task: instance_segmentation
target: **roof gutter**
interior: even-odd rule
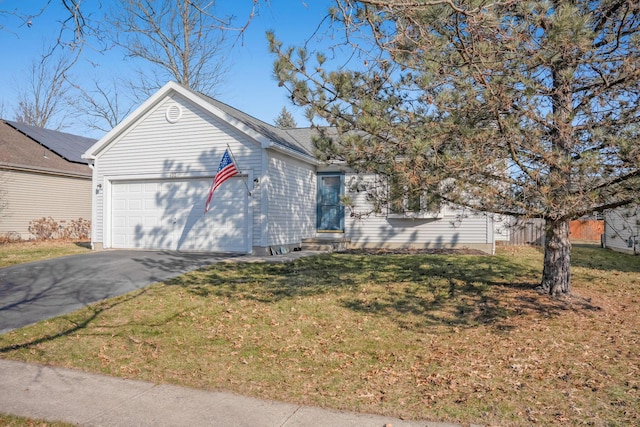
[[[55,169],[43,168],[32,167],[24,165],[20,165],[7,163],[0,163],[0,169],[6,170],[10,170],[24,172],[33,172],[45,174],[49,175],[69,177],[77,178],[90,179],[91,177],[91,173],[69,172]]]
[[[269,139],[261,140],[261,147],[265,149],[270,149],[281,152],[285,154],[298,159],[302,161],[316,165],[320,165],[321,163],[317,158],[310,156],[288,148]]]

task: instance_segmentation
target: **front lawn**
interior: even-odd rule
[[[219,264],[124,296],[99,303],[78,312],[0,336],[0,357],[81,369],[117,376],[210,389],[225,389],[252,396],[347,410],[377,413],[413,419],[514,426],[545,425],[640,426],[640,257],[618,254],[591,245],[574,247],[573,278],[574,298],[554,301],[531,290],[540,278],[542,254],[534,248],[505,248],[495,256],[469,255],[329,254],[305,258],[289,264]]]

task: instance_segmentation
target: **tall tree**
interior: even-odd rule
[[[65,126],[65,108],[67,104],[67,100],[71,86],[68,82],[69,72],[76,60],[77,56],[45,54],[40,60],[34,60],[24,74],[26,78],[26,83],[19,87],[15,117],[16,121],[39,127],[60,130]]]
[[[292,114],[288,111],[286,107],[283,107],[279,115],[275,118],[274,122],[275,126],[281,129],[296,128],[297,124]]]
[[[546,220],[545,254],[540,290],[552,295],[570,295],[570,258],[569,221],[591,212],[604,210],[638,201],[640,178],[640,148],[638,141],[640,114],[640,3],[634,0],[509,1],[457,0],[338,0],[330,11],[334,33],[343,30],[351,55],[349,63],[336,65],[324,54],[310,55],[306,48],[286,48],[270,33],[271,50],[277,57],[274,68],[277,79],[289,90],[294,104],[307,106],[310,118],[321,118],[337,129],[339,138],[322,137],[315,142],[320,156],[342,160],[356,171],[381,173],[404,183],[407,193],[427,192],[441,200],[481,211]]]
[[[120,79],[114,78],[108,83],[101,82],[96,79],[92,80],[92,85],[90,89],[76,84],[73,85],[77,95],[69,99],[71,110],[76,112],[79,119],[88,129],[105,132],[109,131],[119,124],[132,110],[134,105],[133,100],[129,99],[123,98],[122,89],[127,86]]]
[[[232,26],[232,17],[217,16],[215,8],[215,1],[209,0],[119,0],[115,4],[108,18],[116,32],[115,41],[126,53],[127,57],[142,60],[147,70],[150,64],[152,72],[142,72],[138,89],[145,96],[153,92],[169,80],[174,80],[185,86],[206,94],[212,95],[224,76],[228,62],[226,55],[230,46],[227,39]],[[253,0],[254,8],[257,0]]]

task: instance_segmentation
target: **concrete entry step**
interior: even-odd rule
[[[302,250],[331,252],[338,251],[346,250],[349,242],[347,239],[325,238],[308,238],[302,240],[301,247]]]

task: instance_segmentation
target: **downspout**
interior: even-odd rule
[[[636,228],[636,234],[630,234],[628,239],[626,241],[627,245],[627,249],[628,248],[633,250],[633,255],[637,255],[639,254],[638,245],[639,247],[640,231],[640,220],[636,219],[635,218]],[[630,226],[631,233],[633,233],[633,227]]]
[[[95,247],[94,243],[96,238],[97,204],[97,196],[99,191],[96,183],[97,181],[97,172],[95,168],[95,159],[88,159],[88,164],[92,171],[92,184],[91,188],[92,194],[91,220],[91,250],[94,251]]]
[[[487,243],[491,244],[491,255],[495,255],[496,251],[495,226],[496,227],[494,215],[490,214],[491,215],[487,215],[487,222],[488,220],[487,228],[488,234],[487,232],[487,237],[489,241]]]
[[[638,221],[638,218],[636,214],[636,234],[633,238],[633,253],[634,255],[638,255],[638,239],[640,236],[640,221]]]
[[[261,161],[260,172],[257,178],[259,179],[258,185],[258,189],[260,193],[259,207],[259,211],[260,243],[259,243],[261,250],[264,250],[268,255],[270,242],[269,239],[269,205],[270,201],[269,196],[269,190],[271,186],[269,170],[269,155],[266,149],[262,146],[261,153]]]

